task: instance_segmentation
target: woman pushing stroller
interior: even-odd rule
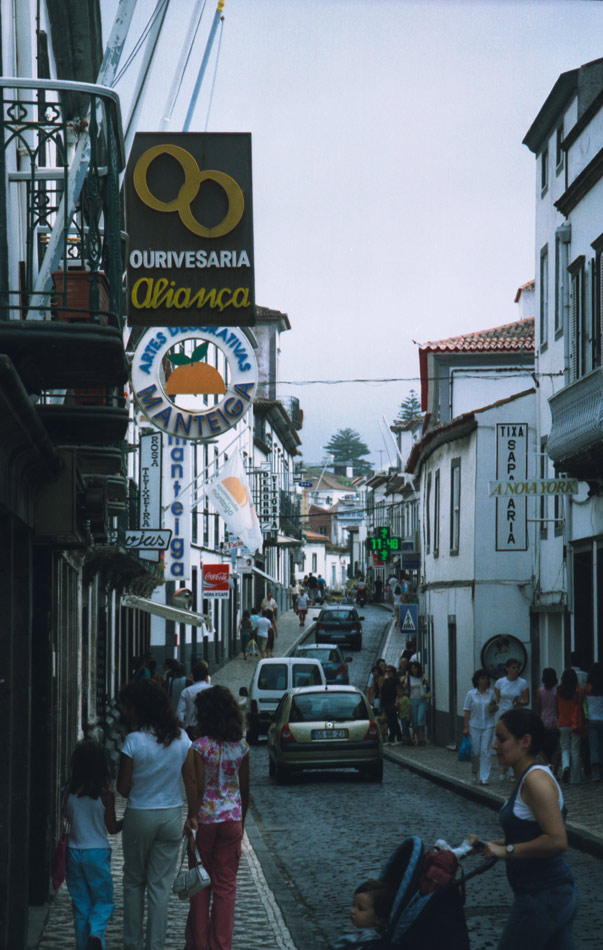
[[[505,860],[508,880],[514,893],[514,901],[497,950],[515,950],[528,947],[533,950],[572,950],[575,946],[572,929],[578,903],[578,896],[572,873],[563,855],[568,846],[565,824],[566,810],[561,789],[548,767],[539,763],[536,758],[541,751],[546,752],[547,734],[540,718],[531,710],[515,708],[504,713],[496,724],[494,749],[503,769],[512,768],[516,777],[516,783],[510,797],[500,810],[499,817],[505,838],[486,841],[483,847],[484,857]],[[477,835],[470,835],[469,840],[477,851],[481,844]]]

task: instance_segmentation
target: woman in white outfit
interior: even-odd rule
[[[479,669],[472,675],[473,688],[467,692],[464,705],[464,726],[463,735],[470,735],[472,750],[472,770],[476,780],[482,785],[488,785],[491,765],[491,752],[495,721],[494,716],[497,706],[494,690],[490,686],[490,675],[486,669]]]
[[[498,679],[494,686],[495,695],[498,706],[498,719],[511,708],[528,706],[530,701],[529,687],[527,681],[520,676],[520,664],[517,659],[510,657],[505,664],[505,676]],[[503,766],[500,776],[500,780],[506,780],[508,771],[507,767]],[[511,769],[511,778],[514,773]]]
[[[197,828],[197,789],[194,758],[191,741],[177,719],[165,692],[148,679],[126,685],[120,693],[120,702],[132,730],[126,738],[121,752],[117,788],[120,794],[128,800],[123,822],[123,838],[124,950],[163,950],[165,944],[168,900],[178,861],[183,829],[181,777],[184,781],[188,808],[188,827]],[[146,943],[143,939],[143,925],[145,890],[148,908]]]

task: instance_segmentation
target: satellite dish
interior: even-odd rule
[[[191,590],[183,587],[176,590],[172,596],[171,600],[172,606],[173,606],[179,609],[190,610],[192,607],[194,596]]]

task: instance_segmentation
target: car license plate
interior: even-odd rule
[[[338,739],[344,739],[348,737],[348,729],[314,729],[311,734],[313,739],[319,740]]]

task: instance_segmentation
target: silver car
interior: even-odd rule
[[[280,783],[286,782],[293,772],[309,769],[357,768],[366,779],[381,782],[383,775],[383,752],[381,732],[366,698],[360,690],[351,686],[328,685],[321,687],[308,687],[288,690],[282,697],[268,731],[269,773]]]

